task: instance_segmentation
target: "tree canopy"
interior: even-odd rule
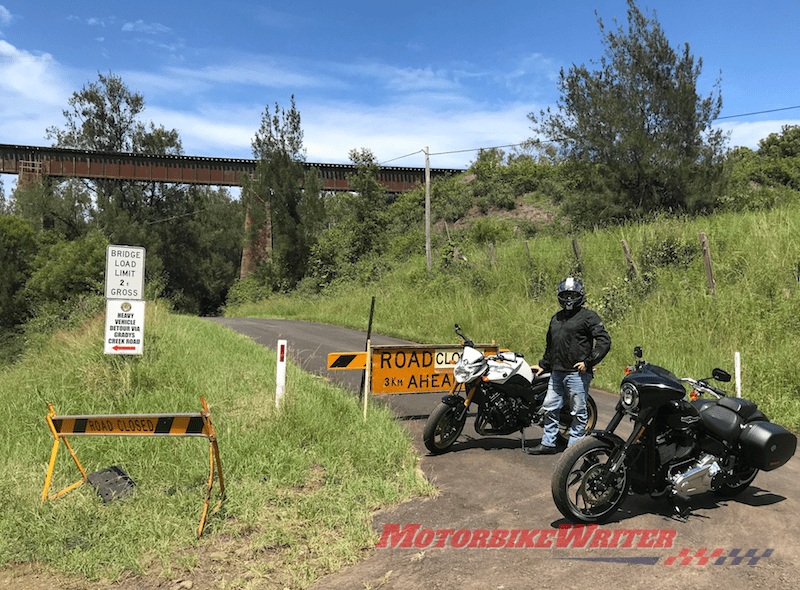
[[[594,71],[584,65],[573,65],[567,73],[561,70],[558,86],[561,93],[556,112],[549,110],[528,114],[539,137],[532,142],[548,141],[558,146],[560,155],[575,173],[582,196],[575,203],[565,203],[572,217],[592,221],[610,221],[644,215],[657,210],[699,211],[713,204],[715,182],[719,174],[726,136],[711,126],[723,106],[718,79],[709,97],[698,96],[697,83],[702,67],[702,58],[694,59],[687,42],[682,48],[672,49],[655,16],[647,18],[632,0],[628,0],[628,28],[607,29],[599,16],[598,21],[606,50]]]
[[[264,282],[271,283],[271,287],[280,290],[291,289],[306,275],[309,257],[323,224],[324,208],[321,177],[316,169],[306,171],[301,119],[292,96],[290,109],[281,109],[276,102],[273,113],[268,107],[262,116],[261,125],[252,142],[253,154],[259,160],[253,180],[244,179],[242,196],[247,208],[251,230],[246,237],[260,264]]]

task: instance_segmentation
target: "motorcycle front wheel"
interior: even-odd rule
[[[440,403],[429,416],[426,423],[423,434],[423,440],[426,447],[432,454],[440,454],[446,452],[453,444],[461,433],[465,424],[467,412],[463,412],[462,420],[455,419],[458,408],[442,403]]]
[[[589,435],[567,448],[558,461],[553,474],[551,488],[554,501],[560,512],[572,522],[589,524],[606,522],[614,515],[626,497],[629,484],[624,464],[616,474],[609,474],[610,460],[614,450],[614,446]]]
[[[573,417],[568,407],[562,407],[559,417],[559,428],[558,435],[565,443],[570,439],[569,431],[572,423]],[[591,395],[587,394],[586,401],[587,415],[586,434],[595,428],[598,414],[596,403]]]

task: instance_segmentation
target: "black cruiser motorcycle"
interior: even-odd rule
[[[603,523],[611,518],[623,502],[630,488],[634,493],[666,498],[671,501],[677,518],[683,519],[689,514],[689,497],[709,491],[731,497],[747,489],[760,470],[769,471],[784,465],[795,453],[797,442],[795,435],[782,427],[769,421],[753,402],[739,398],[726,397],[726,393],[710,384],[710,379],[729,383],[731,375],[719,368],[713,370],[712,377],[698,380],[687,378],[680,379],[666,369],[643,361],[640,346],[633,351],[637,361],[633,367],[627,367],[615,413],[605,430],[593,432],[567,449],[557,462],[552,481],[552,494],[559,511],[570,521],[580,523]],[[626,440],[614,432],[626,415],[633,421],[633,430]],[[688,398],[683,383],[690,385],[692,390]],[[701,399],[702,394],[710,394],[715,399]]]
[[[455,331],[463,343],[464,348],[454,368],[453,388],[429,416],[424,429],[423,438],[426,447],[432,454],[440,454],[448,451],[464,429],[470,404],[477,403],[477,414],[475,418],[475,431],[482,436],[508,435],[520,431],[523,450],[525,446],[524,429],[532,425],[543,425],[545,415],[541,409],[547,390],[550,373],[544,373],[536,377],[521,353],[506,351],[488,356],[475,348],[475,343],[464,335],[459,325],[455,323]],[[559,437],[566,440],[573,418],[568,407],[563,407],[559,419]],[[593,398],[587,394],[587,432],[595,427],[597,417],[597,407]],[[458,394],[463,386],[464,396]]]

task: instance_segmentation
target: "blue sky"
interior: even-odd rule
[[[603,53],[598,17],[608,26],[627,23],[625,0],[573,0],[566,2],[527,0],[462,1],[328,0],[193,2],[139,0],[135,2],[0,0],[0,143],[47,146],[46,128],[65,124],[62,112],[73,92],[111,71],[146,99],[143,120],[179,130],[186,155],[252,158],[250,144],[266,106],[288,107],[293,93],[302,119],[308,162],[347,163],[351,148],[370,148],[379,162],[390,165],[424,166],[423,148],[429,145],[432,167],[466,168],[475,158],[478,149],[519,143],[532,135],[527,114],[556,104],[558,70],[599,60]],[[688,43],[693,54],[704,61],[699,91],[705,97],[720,77],[724,118],[717,123],[731,133],[730,144],[757,148],[758,140],[786,125],[800,125],[800,108],[781,110],[800,105],[800,1],[776,0],[761,3],[739,0],[655,0],[638,4],[650,16],[655,13],[673,49]],[[735,115],[771,110],[775,112],[740,117]]]

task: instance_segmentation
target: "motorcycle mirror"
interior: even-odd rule
[[[728,382],[731,380],[731,376],[728,372],[724,370],[719,368],[715,368],[712,372],[712,377],[716,380],[723,382]]]
[[[641,359],[643,356],[643,352],[641,347],[637,345],[634,349],[633,353],[635,358],[637,358]]]

